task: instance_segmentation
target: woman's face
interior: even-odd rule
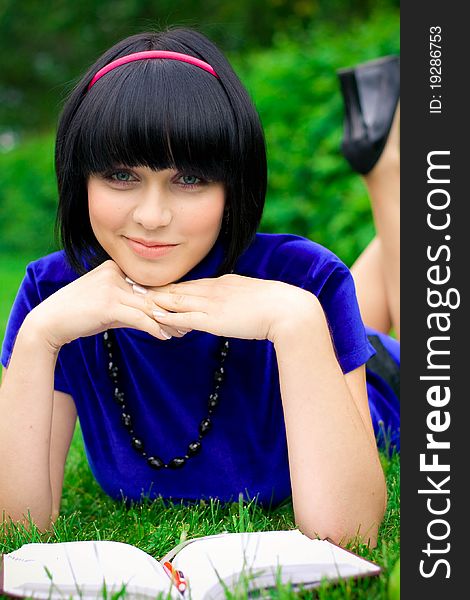
[[[206,182],[189,173],[181,173],[172,169],[154,171],[147,167],[123,168],[91,176],[88,181],[88,203],[91,226],[98,242],[126,275],[139,284],[147,286],[160,286],[179,280],[203,259],[210,251],[218,237],[223,219],[225,200],[225,189],[221,182]]]

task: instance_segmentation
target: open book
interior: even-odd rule
[[[323,579],[334,581],[343,578],[378,575],[380,567],[326,540],[311,540],[298,530],[285,531],[242,533],[226,533],[187,540],[175,547],[159,561],[132,545],[109,541],[84,541],[49,544],[28,544],[0,558],[0,592],[15,596],[41,598],[81,598],[85,600],[103,597],[103,588],[108,594],[122,591],[125,585],[126,598],[154,598],[163,592],[163,597],[178,600],[216,600],[225,598],[225,589],[250,591],[275,587],[277,582],[292,584],[295,590],[301,584],[305,589],[318,586]]]

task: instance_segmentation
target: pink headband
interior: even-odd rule
[[[122,65],[135,61],[149,59],[169,59],[182,61],[196,66],[210,73],[218,79],[218,76],[213,68],[207,63],[195,57],[181,53],[169,51],[140,51],[117,59],[106,65],[95,74],[88,87],[88,90],[102,77],[107,73]]]

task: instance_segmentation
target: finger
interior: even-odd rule
[[[164,328],[160,327],[160,332],[162,336],[166,339],[170,339],[173,337],[171,333],[167,330],[171,328]]]
[[[143,310],[149,317],[154,318],[153,310],[158,309],[161,314],[165,314],[169,311],[161,307],[156,305],[152,299],[151,295],[147,294],[143,294],[140,292],[135,292],[132,288],[127,287],[124,294],[120,297],[120,301],[124,304],[130,306]]]
[[[211,297],[216,289],[228,283],[223,277],[217,278],[210,278],[193,281],[184,282],[157,287],[144,287],[137,284],[132,280],[126,276],[125,281],[131,285],[134,293],[141,294],[147,294],[147,292],[173,294],[181,294],[191,296]]]
[[[171,326],[165,324],[164,329],[174,337],[182,337],[193,330],[190,329],[184,328],[169,327]],[[156,319],[157,321],[158,323],[158,319]]]
[[[206,312],[209,310],[210,302],[209,298],[205,296],[196,296],[177,293],[169,293],[155,292],[151,294],[151,298],[157,306],[166,310],[166,311],[179,312]]]
[[[208,296],[220,280],[217,278],[208,278],[193,281],[189,281],[169,284],[164,286],[156,287],[149,287],[148,290],[154,292],[176,294],[180,293],[190,295]]]
[[[176,328],[172,327],[168,325],[164,325],[160,324],[160,327],[164,335],[166,333],[172,337],[175,337],[179,338],[184,337],[185,334],[186,336],[187,331],[182,331]]]
[[[118,309],[115,322],[111,326],[111,328],[128,327],[137,329],[146,332],[155,337],[161,340],[171,339],[162,330],[161,326],[153,318],[149,317],[146,313],[139,309],[131,306],[121,305]]]
[[[146,288],[134,283],[132,285],[132,289],[134,293],[139,294],[147,294],[148,292],[148,290]]]
[[[172,327],[176,329],[186,329],[204,331],[211,333],[208,315],[206,313],[190,312],[184,312],[180,313],[168,313],[163,316],[155,317],[162,326],[166,327]]]
[[[184,336],[189,330],[187,329],[182,329],[182,330],[169,327],[165,327],[167,328],[162,328],[163,335],[168,334],[169,336],[180,337]],[[126,277],[125,281],[132,285],[132,289],[135,295],[136,294],[144,295],[148,293],[147,289],[139,285],[134,282],[130,278]],[[165,313],[168,312],[159,306],[158,309]],[[146,303],[148,307],[148,298]]]
[[[151,301],[149,297],[144,297],[147,293],[146,289],[136,284],[128,277],[126,277],[127,283],[132,284],[132,289],[133,293],[141,297],[143,301],[139,300],[137,301],[143,308],[150,317],[155,316],[158,316],[158,314],[168,314],[168,311],[160,307],[158,307]],[[178,329],[173,327],[169,327],[162,328],[162,336],[166,334],[172,337],[182,337],[192,329],[184,328]],[[152,311],[154,310],[158,311],[156,315]]]
[[[144,287],[138,284],[131,279],[127,276],[126,276],[124,280],[131,286],[134,293],[139,294],[147,294],[148,292],[147,288]]]
[[[145,287],[138,284],[127,276],[126,275],[125,280],[131,286],[134,293],[142,294],[146,294],[150,291],[169,293],[178,293],[179,288],[187,293],[196,293],[200,292],[199,295],[205,295],[210,285],[200,285],[199,282],[183,282],[179,284],[169,284],[164,286],[154,287]]]
[[[127,288],[126,292],[121,299],[123,305],[141,310],[153,320],[155,320],[152,310],[156,308],[155,304],[147,297],[140,292],[136,294]],[[170,327],[161,328],[161,334],[165,339],[169,339],[172,337],[182,337],[187,331],[178,331],[177,329]],[[160,314],[165,314],[168,312],[158,307]]]
[[[190,295],[205,295],[213,289],[223,287],[237,287],[251,285],[256,285],[257,280],[250,277],[230,273],[218,277],[208,278],[169,284],[163,286],[146,288],[149,290],[158,292],[177,293],[184,293]]]

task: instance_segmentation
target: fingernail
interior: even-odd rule
[[[184,335],[188,332],[185,331],[182,331],[178,329],[176,329],[179,334]]]
[[[153,309],[152,312],[155,317],[165,317],[166,315],[167,314],[157,309]]]
[[[160,328],[161,333],[163,337],[167,339],[171,339],[172,337],[169,333],[164,330],[165,329]]]
[[[129,283],[130,284],[135,284],[135,282],[128,277],[126,275],[125,280],[125,281]]]
[[[143,294],[147,294],[148,290],[145,288],[137,284],[133,284],[132,286],[135,293]]]

